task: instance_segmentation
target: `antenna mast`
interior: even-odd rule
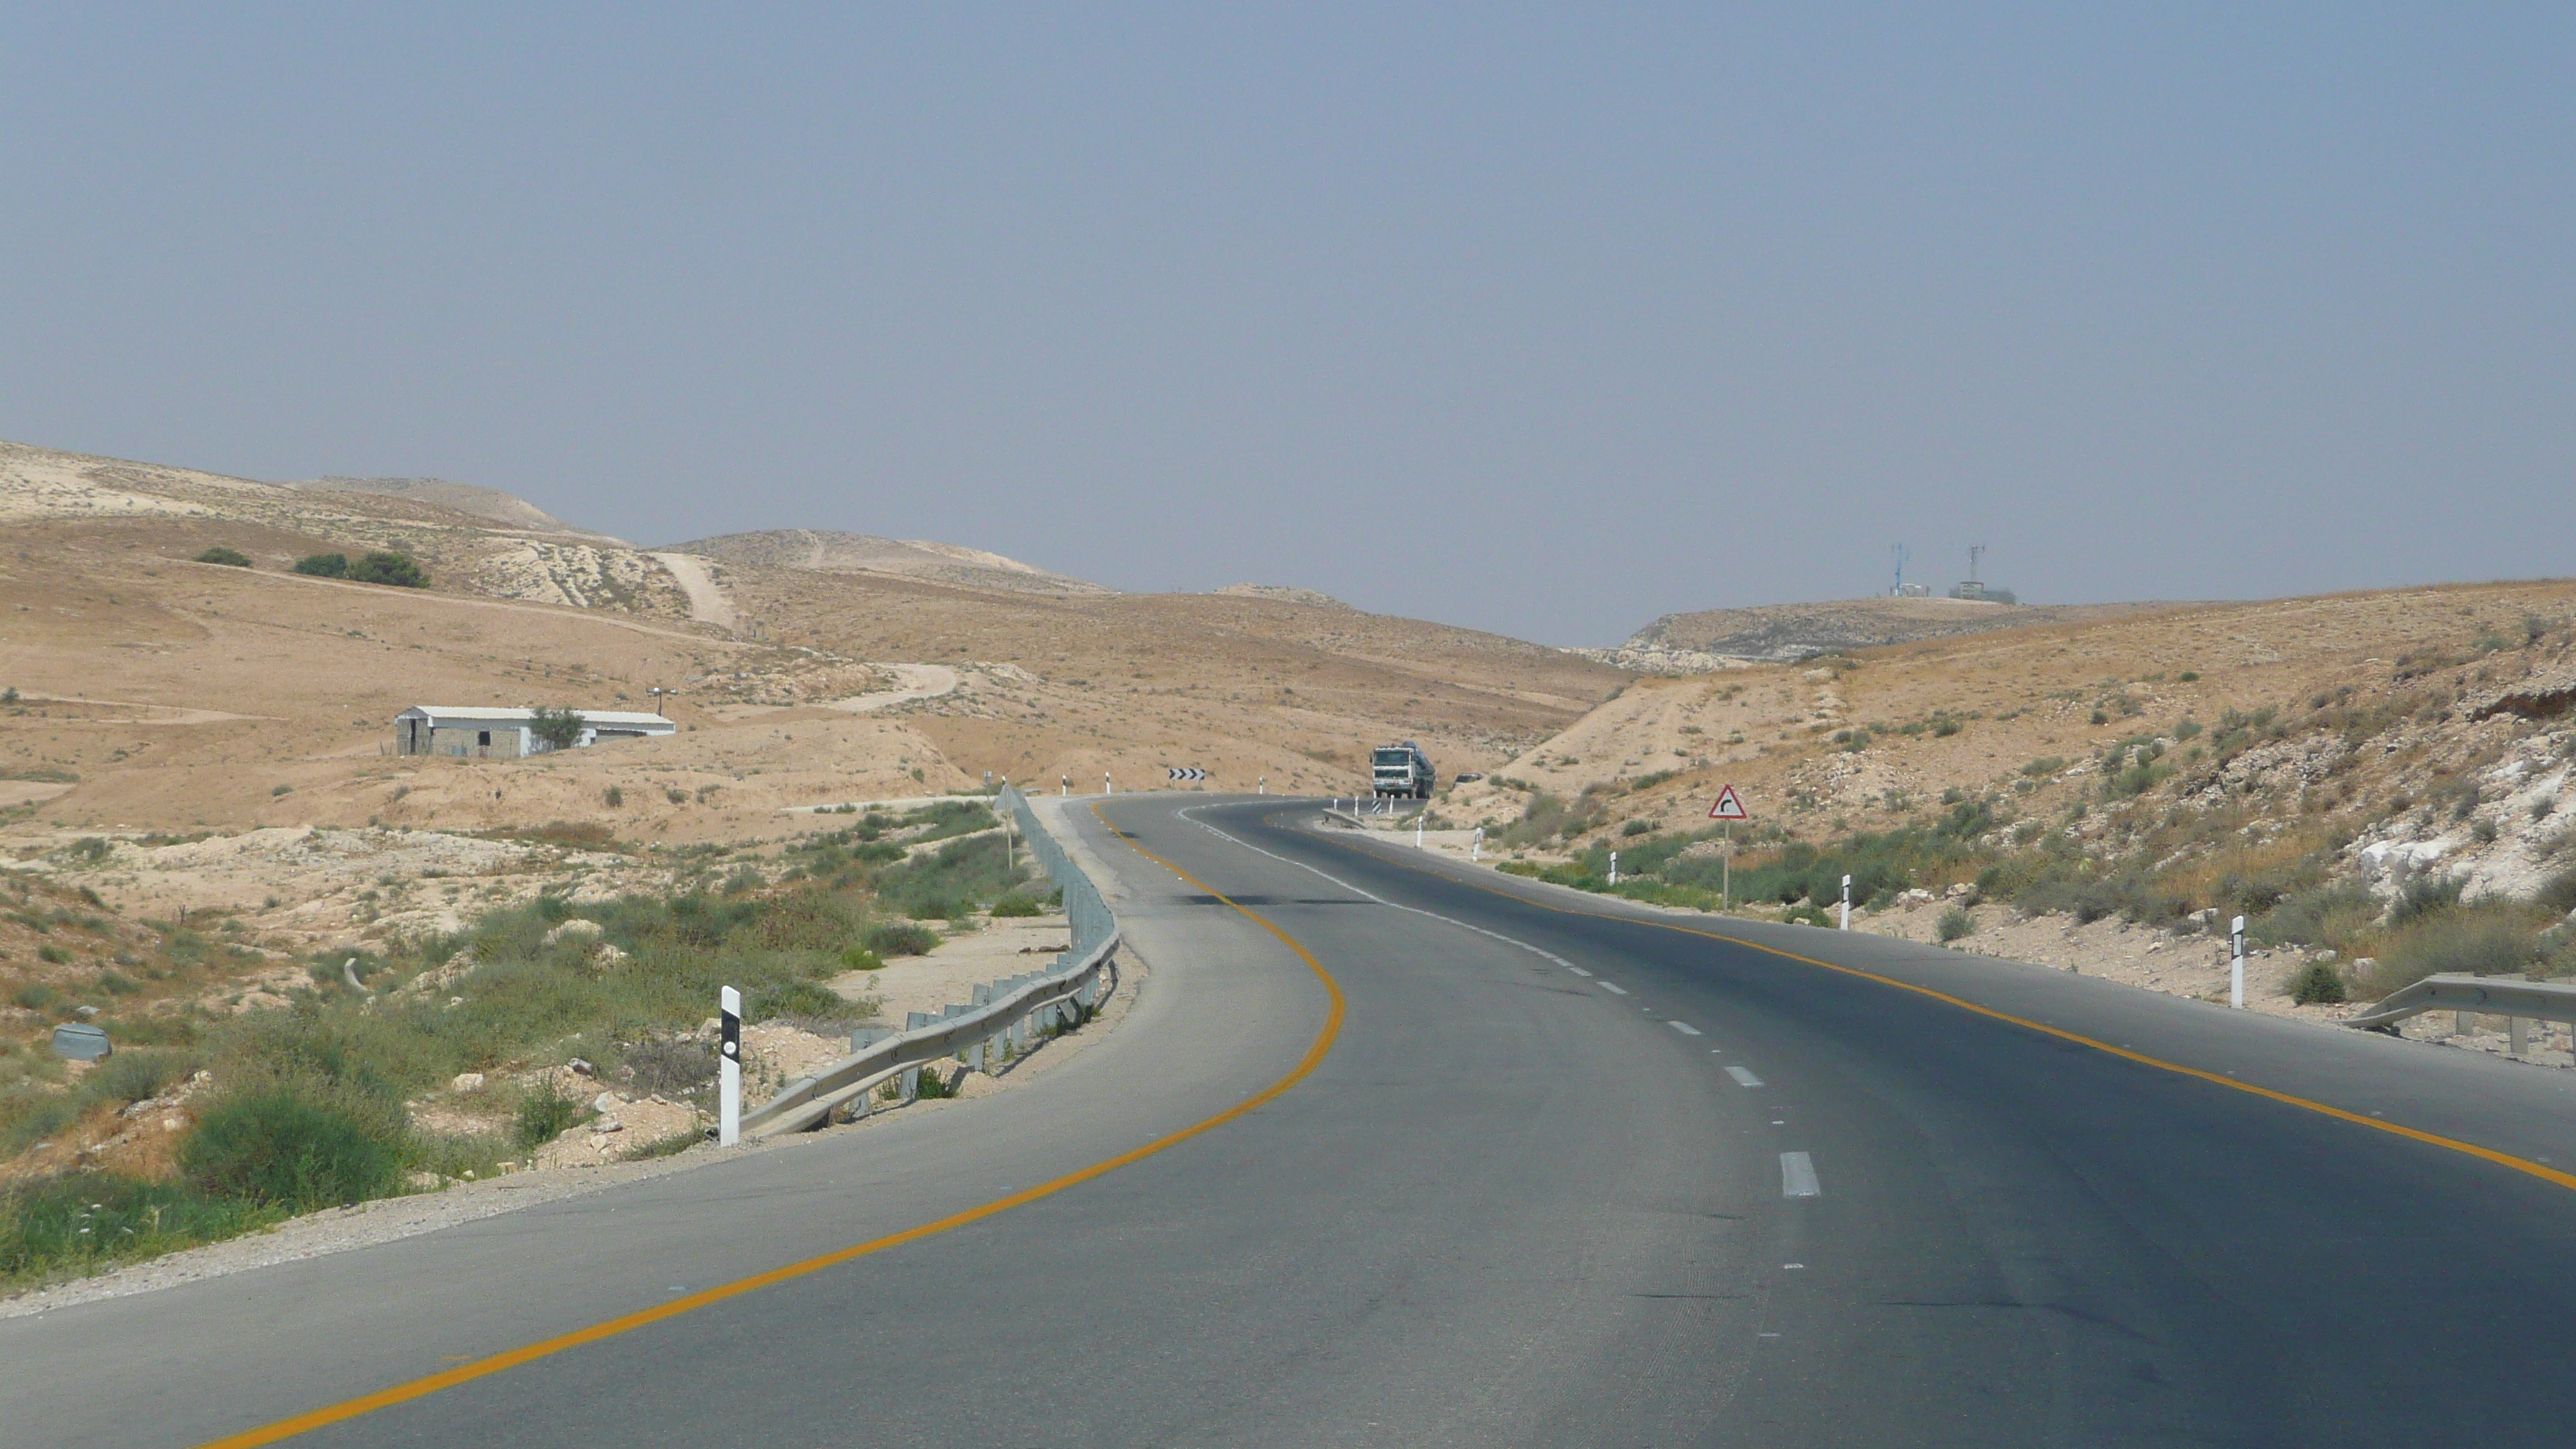
[[[1891,551],[1894,564],[1894,582],[1890,597],[1901,597],[1904,592],[1903,570],[1909,556],[1906,547],[1901,543],[1891,545]]]

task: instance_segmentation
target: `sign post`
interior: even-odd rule
[[[2230,933],[2231,957],[2230,988],[2230,1009],[2242,1009],[2244,1004],[2246,917],[2239,915],[2233,918]]]
[[[1731,824],[1736,821],[1749,819],[1749,815],[1731,783],[1723,787],[1711,809],[1710,818],[1722,821],[1722,881],[1721,910],[1731,910]]]
[[[736,987],[726,986],[720,990],[720,1077],[719,1144],[724,1147],[738,1146],[740,1131],[740,1059],[741,999]]]

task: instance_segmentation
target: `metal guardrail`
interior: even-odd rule
[[[1053,969],[978,988],[979,1002],[936,1019],[917,1014],[904,1031],[867,1043],[813,1075],[791,1081],[770,1100],[742,1116],[741,1132],[749,1138],[820,1128],[838,1109],[853,1117],[866,1115],[874,1092],[901,1077],[903,1100],[913,1100],[920,1068],[954,1057],[981,1071],[996,1059],[1021,1054],[1038,1042],[1082,1021],[1116,986],[1117,923],[1092,882],[1045,829],[1018,791],[1006,785],[994,806],[1016,824],[1037,859],[1062,891],[1072,943]]]
[[[919,1068],[954,1057],[981,1071],[997,1058],[1020,1055],[1042,1040],[1082,1021],[1116,987],[1115,931],[1086,955],[1054,971],[1001,983],[1005,993],[953,1016],[935,1019],[872,1043],[809,1076],[790,1082],[770,1100],[742,1117],[741,1130],[746,1137],[763,1137],[818,1128],[845,1106],[850,1117],[865,1116],[874,1090],[900,1077],[906,1102],[914,1098]]]
[[[2453,973],[2432,975],[2387,996],[2368,1011],[2343,1019],[2344,1026],[2394,1033],[2398,1022],[2425,1012],[2447,1010],[2460,1013],[2459,1030],[2468,1031],[2467,1017],[2479,1014],[2507,1016],[2511,1050],[2517,1055],[2527,1049],[2525,1022],[2533,1020],[2557,1021],[2576,1027],[2576,983],[2531,981]]]
[[[1015,787],[1005,783],[995,800],[995,809],[1016,824],[1035,857],[1061,891],[1072,934],[1072,955],[1086,955],[1092,947],[1116,934],[1116,921],[1092,882],[1037,819],[1025,796]]]

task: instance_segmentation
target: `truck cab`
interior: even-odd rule
[[[1378,748],[1372,751],[1372,782],[1374,796],[1422,799],[1430,799],[1436,787],[1436,774],[1428,758],[1414,742],[1408,740],[1400,744]]]

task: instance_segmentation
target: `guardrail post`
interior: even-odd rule
[[[2508,1016],[2508,1053],[2518,1058],[2527,1054],[2529,1044],[2528,1039],[2529,1019],[2521,1016]]]
[[[2467,1011],[2459,1011],[2454,1013],[2454,1035],[2465,1036],[2472,1034],[2474,1029],[2474,1014]]]

